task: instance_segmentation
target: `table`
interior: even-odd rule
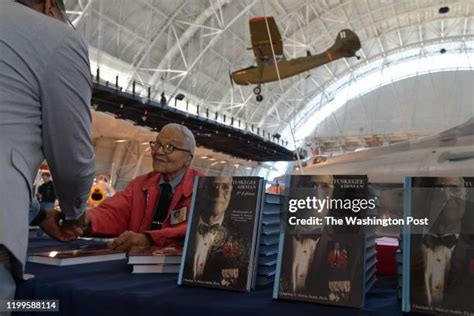
[[[232,292],[212,289],[176,286],[177,275],[161,274],[131,274],[131,267],[127,265],[127,260],[59,267],[28,263],[25,272],[36,275],[34,279],[18,283],[16,299],[59,299],[60,314],[69,316],[78,315],[167,315],[180,315],[187,316],[194,315],[245,316],[258,315],[267,316],[280,315],[284,316],[307,315],[379,315],[383,313],[384,316],[401,315],[400,302],[396,297],[397,277],[384,277],[379,280],[367,298],[365,310],[286,301],[272,300],[272,287],[261,288],[249,293]],[[30,249],[36,250],[59,243],[47,239],[43,240],[30,240]],[[39,315],[42,313],[31,313],[31,315]],[[18,313],[26,316],[30,313]]]

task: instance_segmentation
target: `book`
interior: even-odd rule
[[[272,235],[262,235],[260,239],[260,245],[270,246],[275,245],[277,245],[279,241],[279,235],[276,233]]]
[[[29,262],[50,265],[62,266],[83,264],[117,260],[126,259],[126,253],[124,252],[111,250],[102,246],[99,247],[95,246],[84,246],[73,250],[56,251],[54,250],[43,252],[30,253],[26,260]]]
[[[172,273],[176,274],[179,273],[180,265],[178,264],[148,264],[144,265],[140,264],[134,264],[133,267],[132,273],[134,274],[153,273]]]
[[[265,256],[259,256],[258,263],[259,265],[264,266],[271,266],[276,265],[277,259],[277,254],[273,254],[275,255]]]
[[[259,230],[260,238],[259,247],[258,251],[259,255],[258,265],[254,271],[256,282],[253,286],[253,288],[259,285],[265,286],[273,283],[276,270],[278,247],[280,237],[281,207],[282,197],[280,194],[266,193],[263,196],[261,209],[262,217]],[[262,277],[266,278],[264,282],[262,282]]]
[[[280,225],[279,223],[277,224],[271,224],[263,225],[262,228],[262,235],[275,235],[275,234],[279,236],[280,230]]]
[[[405,218],[412,218],[412,224],[404,227],[403,243],[402,290],[402,310],[408,312],[416,312],[433,313],[447,315],[474,315],[474,301],[472,297],[474,286],[474,213],[473,199],[474,195],[474,178],[464,177],[406,177],[405,182],[405,202],[404,214]],[[414,225],[415,220],[419,220],[418,225]]]
[[[145,247],[143,248],[133,248],[128,254],[128,264],[136,264],[140,265],[153,264],[180,264],[181,260],[182,252],[182,247]]]
[[[264,187],[262,178],[254,177],[198,177],[195,183],[192,206],[185,239],[185,243],[178,280],[178,285],[189,285],[239,291],[250,291],[255,279],[254,269],[257,265],[258,227],[261,215],[261,201]]]
[[[374,207],[368,198],[367,176],[323,175],[291,176],[286,186],[288,190],[286,200],[285,215],[282,219],[284,226],[280,236],[278,259],[273,297],[277,299],[293,300],[342,306],[363,307],[365,299],[366,272],[370,272],[375,259],[374,254],[372,261],[366,262],[366,239],[365,226],[346,224],[345,217],[365,218],[367,210],[359,205]],[[328,224],[325,220],[329,217],[337,220],[342,219],[342,224]],[[317,217],[326,224],[303,224],[302,222],[316,221]]]

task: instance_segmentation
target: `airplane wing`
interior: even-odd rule
[[[273,17],[256,17],[249,20],[252,46],[258,65],[259,64],[264,61],[268,60],[273,61],[273,52],[278,56],[283,54],[283,45],[281,36],[277,26]],[[274,50],[272,52],[272,45]]]

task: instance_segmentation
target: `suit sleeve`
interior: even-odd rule
[[[131,181],[126,189],[109,198],[98,207],[88,210],[87,213],[91,220],[91,231],[90,235],[105,236],[117,236],[119,235],[128,229],[128,224],[131,216],[134,185],[135,181]]]
[[[47,64],[47,68],[41,79],[42,133],[43,151],[51,170],[61,208],[67,220],[75,220],[81,216],[85,208],[95,172],[95,157],[91,137],[91,116],[90,107],[92,86],[87,46],[78,34],[70,31],[55,50]]]
[[[167,245],[178,243],[178,244],[183,243],[185,236],[187,227],[186,222],[175,227],[167,227],[160,230],[156,230],[146,231],[145,234],[149,236],[153,240],[153,244],[159,246],[169,246]]]

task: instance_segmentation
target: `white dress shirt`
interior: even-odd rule
[[[203,274],[206,263],[211,249],[215,241],[216,233],[207,232],[205,235],[201,235],[198,230],[196,233],[196,248],[194,260],[194,272],[193,277],[195,280],[200,278]],[[220,217],[214,218],[213,222],[208,225],[200,217],[198,226],[201,225],[211,226],[217,224],[221,227],[224,217],[224,213]]]
[[[451,261],[455,246],[449,248],[446,246],[438,245],[433,248],[427,247],[423,245],[422,249],[425,265],[424,277],[426,294],[428,302],[428,305],[438,304],[442,303],[445,284],[448,275],[451,267]],[[456,235],[457,240],[460,235]]]
[[[310,271],[309,270],[311,266],[314,255],[319,239],[315,240],[310,238],[305,238],[301,240],[297,240],[296,238],[293,238],[293,242],[294,256],[292,266],[292,278],[293,292],[297,292],[299,290],[304,289],[306,280]]]

